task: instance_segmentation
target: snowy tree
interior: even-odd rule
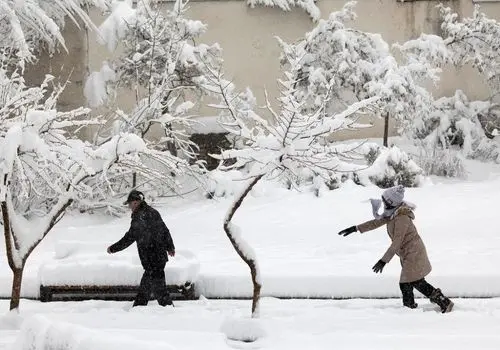
[[[499,143],[495,140],[500,124],[499,104],[495,102],[500,92],[500,60],[498,56],[498,51],[500,47],[500,23],[495,20],[487,18],[485,14],[480,12],[477,5],[471,18],[463,18],[460,22],[458,15],[449,8],[439,5],[442,21],[442,36],[423,34],[417,39],[406,42],[399,47],[409,65],[419,65],[432,66],[435,70],[447,65],[458,67],[469,65],[474,66],[484,78],[491,91],[491,97],[486,101],[469,101],[463,92],[459,90],[451,97],[444,97],[435,101],[431,98],[429,103],[425,103],[415,114],[415,120],[410,129],[410,136],[420,142],[423,146],[432,150],[441,149],[446,150],[451,147],[460,148],[463,156],[467,157],[499,161]],[[434,159],[440,158],[433,154]],[[460,163],[453,161],[454,165]]]
[[[87,14],[86,9],[90,6],[98,6],[102,8],[106,7],[106,0],[49,0],[45,1],[33,0],[24,0],[20,1],[8,0],[0,0],[0,31],[2,34],[0,40],[0,49],[8,49],[12,51],[12,54],[22,61],[33,58],[33,53],[42,46],[46,48],[49,52],[53,52],[56,48],[58,44],[66,49],[64,39],[60,30],[64,27],[66,17],[69,17],[75,24],[80,25],[79,22],[86,26],[94,28],[92,22]]]
[[[0,143],[0,202],[8,263],[13,273],[12,291],[10,309],[17,309],[19,305],[23,273],[26,262],[32,252],[63,216],[73,201],[93,201],[103,188],[109,184],[109,172],[119,172],[128,169],[143,173],[149,177],[166,177],[162,173],[149,168],[141,159],[150,158],[158,161],[169,162],[161,153],[147,148],[142,139],[132,134],[118,135],[97,148],[75,137],[81,128],[98,124],[99,120],[88,118],[89,110],[82,108],[66,112],[58,112],[56,108],[57,99],[64,87],[54,87],[49,95],[47,90],[53,77],[48,76],[40,87],[27,88],[23,78],[16,71],[10,72],[3,68],[0,71]],[[88,185],[90,180],[100,185],[94,188]]]
[[[306,169],[327,180],[333,173],[351,171],[360,167],[350,163],[357,146],[330,143],[330,138],[338,132],[365,126],[356,122],[359,113],[376,104],[380,96],[373,96],[349,105],[342,111],[335,113],[328,112],[327,108],[330,96],[335,95],[336,87],[332,81],[328,87],[323,103],[316,110],[304,109],[304,103],[296,98],[295,89],[296,81],[290,71],[285,71],[285,78],[281,83],[282,87],[279,110],[274,110],[266,96],[266,107],[271,117],[262,116],[253,111],[256,101],[250,91],[238,92],[231,82],[224,80],[220,72],[214,72],[214,80],[218,81],[221,103],[213,106],[221,111],[220,120],[227,130],[244,140],[245,147],[223,151],[218,158],[222,160],[235,159],[235,163],[229,166],[222,166],[221,169],[246,169],[245,177],[248,181],[241,193],[236,196],[225,217],[223,227],[236,252],[250,268],[253,288],[252,316],[257,317],[259,313],[259,301],[262,282],[256,255],[250,246],[244,240],[239,229],[232,221],[235,214],[248,194],[261,179],[277,177],[284,179],[294,179]]]
[[[192,123],[190,111],[207,91],[208,82],[205,76],[207,68],[219,66],[221,62],[219,45],[196,44],[196,40],[206,31],[206,25],[201,22],[185,18],[186,3],[180,0],[176,1],[172,9],[166,9],[163,14],[158,5],[146,0],[137,2],[137,7],[133,9],[131,1],[116,1],[113,5],[113,11],[99,29],[103,39],[102,43],[107,45],[110,50],[115,50],[118,41],[122,42],[123,52],[112,64],[117,77],[108,80],[114,82],[114,90],[122,87],[133,88],[137,98],[137,105],[130,118],[120,118],[118,127],[120,131],[133,132],[149,141],[156,149],[167,150],[174,156],[178,155],[193,158],[196,152],[196,146],[187,139],[186,129]],[[152,141],[146,137],[155,126],[162,131],[163,137]],[[104,81],[109,74],[107,70],[101,75]]]
[[[294,93],[296,99],[303,102],[304,108],[314,110],[323,104],[332,84],[336,87],[329,99],[327,108],[330,113],[337,113],[352,103],[374,96],[380,97],[370,112],[374,117],[384,117],[386,122],[384,137],[384,143],[387,147],[388,126],[389,118],[396,120],[400,126],[405,125],[413,112],[425,98],[426,90],[419,85],[418,79],[421,75],[430,76],[435,72],[424,65],[412,65],[400,66],[391,52],[391,48],[380,34],[368,33],[349,27],[350,22],[354,21],[357,17],[354,9],[356,2],[352,1],[345,4],[340,11],[331,13],[328,19],[319,21],[318,25],[301,40],[292,44],[288,44],[278,38],[283,49],[282,63],[289,67],[296,67],[290,71],[296,81]]]

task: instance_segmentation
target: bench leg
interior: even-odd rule
[[[182,287],[182,294],[186,301],[187,300],[194,300],[196,299],[195,294],[195,288],[194,284],[190,284]]]

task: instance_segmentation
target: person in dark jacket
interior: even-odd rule
[[[122,238],[113,245],[109,246],[107,250],[109,254],[115,253],[125,249],[135,242],[137,246],[139,257],[144,270],[138,293],[134,301],[133,306],[144,306],[148,304],[149,298],[152,292],[160,305],[165,306],[173,304],[167,289],[164,269],[169,256],[175,256],[175,247],[171,236],[169,230],[163,221],[158,211],[150,206],[145,202],[143,193],[135,190],[132,190],[124,204],[129,206],[132,212],[131,217],[131,224],[130,228]]]
[[[352,233],[358,231],[362,233],[373,230],[386,225],[388,234],[391,239],[392,243],[383,256],[373,267],[374,273],[381,273],[384,267],[395,255],[399,256],[402,268],[400,279],[400,287],[403,299],[403,305],[412,309],[418,306],[414,299],[413,289],[416,289],[429,298],[431,302],[438,304],[443,313],[450,312],[454,306],[453,302],[442,293],[440,289],[434,287],[424,279],[432,271],[425,246],[413,222],[415,205],[404,201],[404,187],[400,185],[385,190],[382,196],[382,200],[371,199],[374,219],[359,225],[350,227],[339,232],[339,235],[347,236]],[[385,211],[381,214],[377,214],[383,201]]]

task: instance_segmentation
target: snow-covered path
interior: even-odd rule
[[[365,350],[392,349],[418,350],[443,349],[463,350],[476,349],[498,349],[500,342],[500,299],[458,300],[455,311],[445,315],[435,312],[430,304],[423,300],[417,300],[422,306],[416,310],[402,309],[399,300],[356,300],[334,301],[280,300],[265,297],[262,304],[262,324],[268,336],[254,344],[240,345],[241,348],[282,349],[361,349]],[[250,306],[249,301],[202,300],[194,302],[178,302],[178,307],[165,309],[153,304],[145,308],[126,310],[129,303],[113,302],[54,303],[46,304],[24,300],[21,314],[24,319],[39,312],[52,321],[62,321],[80,325],[112,335],[119,335],[141,340],[163,341],[171,345],[174,349],[189,350],[199,349],[218,350],[231,348],[220,330],[221,325],[227,318],[248,316]],[[4,347],[15,339],[16,332],[3,330],[0,322],[0,342]],[[0,309],[6,308],[6,302],[1,301]]]

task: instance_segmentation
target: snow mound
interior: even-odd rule
[[[6,314],[2,316],[0,316],[0,329],[18,330],[20,327],[22,323],[23,319],[18,310],[11,310]]]
[[[266,332],[263,327],[259,319],[251,318],[228,318],[222,323],[221,328],[221,332],[225,334],[229,340],[233,340],[247,342],[254,342],[266,336]]]
[[[52,322],[40,315],[35,315],[24,322],[12,350],[41,350],[48,349],[71,350],[124,350],[131,349],[152,350],[156,349],[167,350],[173,350],[173,347],[163,342],[151,342],[141,341],[123,336],[108,334],[104,332],[91,330],[86,328],[68,323],[56,322]]]
[[[62,240],[55,243],[55,260],[48,261],[41,265],[38,272],[40,285],[139,285],[143,270],[137,253],[132,249],[112,255],[106,253],[107,242],[66,241]],[[197,282],[200,266],[199,259],[191,252],[186,250],[178,250],[175,257],[170,257],[165,269],[167,284],[183,285],[187,282]]]

